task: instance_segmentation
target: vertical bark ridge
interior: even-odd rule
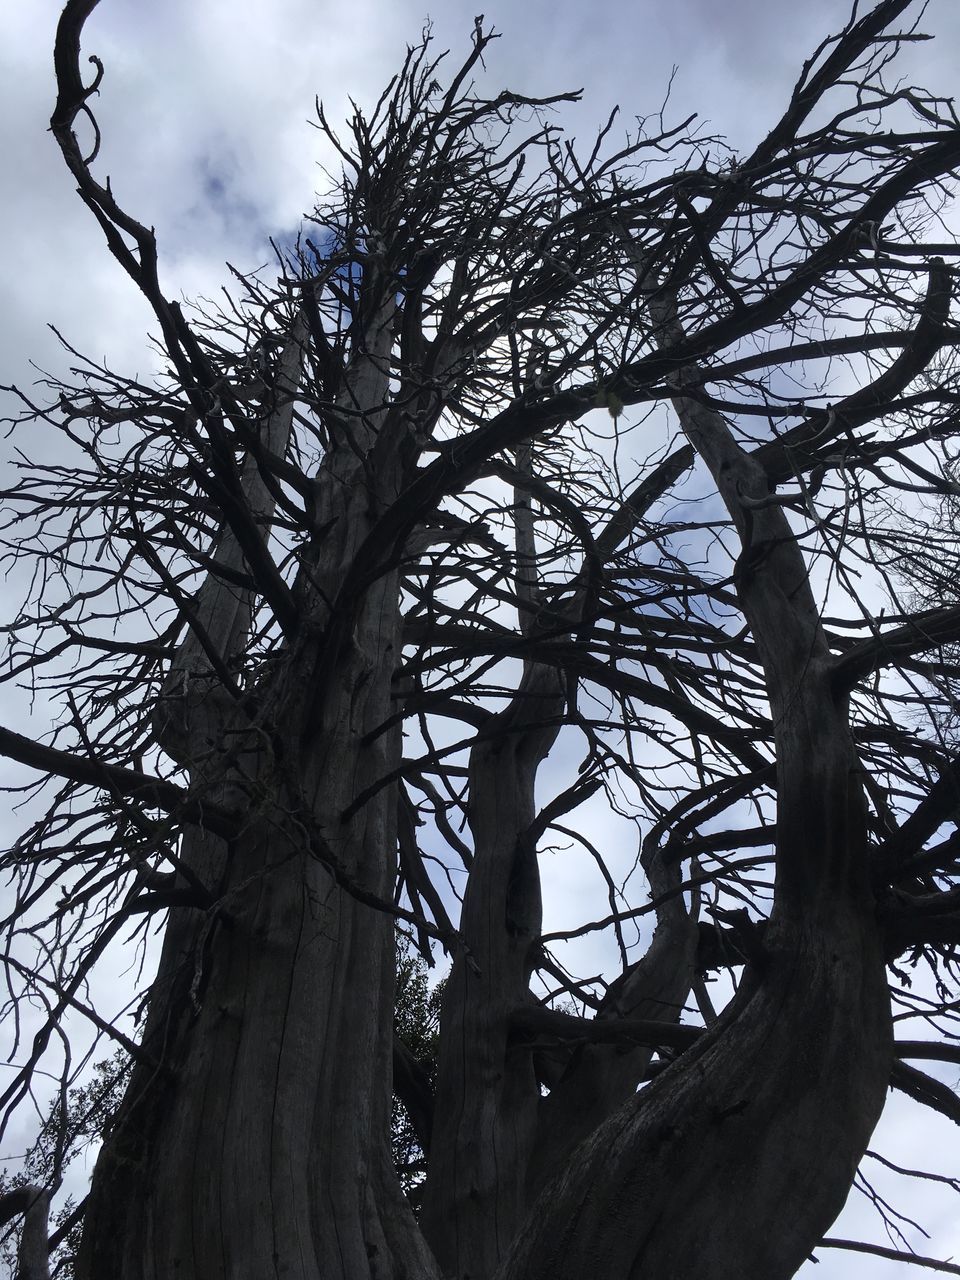
[[[509,1050],[510,1013],[528,996],[534,949],[541,931],[542,911],[537,850],[525,836],[534,822],[536,773],[555,741],[566,698],[566,679],[554,667],[527,661],[516,696],[491,722],[471,752],[469,771],[469,818],[475,852],[461,912],[460,933],[465,949],[454,961],[443,1001],[441,1050],[434,1123],[446,1140],[432,1148],[425,1198],[424,1229],[445,1274],[464,1280],[490,1276],[517,1233],[525,1211],[528,1166],[534,1140],[539,1089],[529,1053]],[[516,583],[521,631],[535,632],[536,560],[532,507],[519,484],[514,490],[514,516],[518,563]],[[533,450],[525,446],[518,455],[518,469],[530,472]]]
[[[195,766],[248,815],[242,833],[229,845],[192,828],[185,837],[186,856],[217,865],[217,910],[171,922],[147,1035],[170,1075],[154,1081],[139,1067],[98,1166],[79,1272],[85,1279],[115,1274],[127,1280],[209,1280],[280,1276],[287,1280],[358,1280],[435,1275],[435,1267],[397,1183],[388,1142],[391,1090],[394,942],[391,918],[358,902],[339,887],[323,859],[329,849],[343,872],[369,892],[390,900],[396,871],[395,789],[375,785],[396,770],[400,731],[377,732],[393,711],[393,675],[399,644],[399,582],[396,572],[384,573],[355,605],[351,634],[311,726],[304,721],[316,659],[316,636],[328,622],[338,586],[372,520],[371,506],[399,490],[399,461],[381,460],[374,497],[363,467],[388,404],[392,305],[376,312],[345,377],[343,404],[352,439],[323,461],[317,487],[329,532],[297,598],[306,624],[268,679],[271,715],[241,771],[231,766],[224,742],[249,729],[224,714],[225,696],[212,680],[191,682],[202,694],[186,708],[189,749],[205,734],[213,751]],[[252,604],[211,577],[200,594],[225,656],[243,647]],[[248,470],[250,506],[266,521],[270,508],[256,469]],[[202,665],[203,655],[188,637],[173,673]],[[309,730],[315,741],[305,766],[296,739]],[[372,799],[345,821],[349,801],[369,791]],[[276,741],[280,755],[262,751],[262,734]],[[231,555],[230,534],[222,536],[216,555]],[[264,810],[259,795],[277,797]]]
[[[470,819],[474,845],[474,859],[462,908],[460,930],[465,950],[454,962],[445,994],[441,1022],[443,1033],[434,1123],[446,1140],[432,1149],[425,1204],[424,1226],[444,1273],[464,1279],[490,1276],[514,1237],[524,1214],[527,1167],[534,1136],[539,1090],[529,1053],[509,1051],[509,1014],[527,997],[534,947],[541,930],[540,884],[535,850],[527,850],[521,837],[534,820],[534,787],[537,769],[556,737],[555,720],[564,706],[563,681],[554,668],[528,663],[513,703],[498,715],[470,756]]]

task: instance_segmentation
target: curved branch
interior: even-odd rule
[[[873,381],[830,408],[810,414],[803,423],[754,451],[753,456],[763,465],[772,484],[776,485],[796,475],[798,468],[807,469],[819,461],[824,448],[854,429],[874,419],[923,371],[942,344],[952,296],[951,272],[939,256],[930,261],[927,287],[918,322],[903,351],[884,373]]]
[[[960,639],[960,606],[955,605],[918,615],[906,624],[886,632],[878,634],[853,646],[836,662],[833,679],[838,694],[846,694],[856,684],[876,671],[919,653]]]
[[[84,86],[79,69],[80,41],[85,22],[100,0],[69,0],[62,13],[57,29],[54,51],[54,64],[58,90],[57,100],[51,120],[51,129],[70,129],[77,115],[84,107],[88,98],[97,92],[103,76],[103,67],[99,59],[91,58],[96,68],[96,75],[91,85]]]
[[[877,848],[874,855],[875,875],[883,880],[895,876],[899,878],[907,862],[960,806],[960,760],[955,759],[941,768],[940,777],[910,815],[892,835]]]

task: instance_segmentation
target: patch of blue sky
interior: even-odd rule
[[[171,225],[172,242],[167,245],[168,252],[177,253],[181,250],[195,254],[199,249],[215,250],[218,241],[231,248],[246,244],[251,252],[261,252],[268,243],[271,232],[270,210],[252,199],[242,175],[238,157],[226,146],[200,155],[194,163],[191,187],[194,199],[175,216]]]

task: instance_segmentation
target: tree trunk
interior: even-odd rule
[[[739,448],[720,415],[681,394],[694,369],[674,373],[674,406],[687,437],[709,468],[740,533],[743,549],[737,565],[736,586],[764,666],[777,752],[778,824],[774,906],[761,955],[748,969],[736,998],[694,1047],[596,1131],[541,1197],[497,1280],[576,1280],[586,1274],[602,1274],[609,1280],[682,1280],[701,1275],[789,1280],[840,1210],[884,1102],[892,1061],[892,1035],[883,950],[867,868],[866,816],[857,757],[848,729],[846,699],[836,688],[831,657],[797,541],[756,460]],[[660,345],[666,348],[684,339],[675,301],[650,284],[644,287]]]
[[[474,839],[474,860],[460,918],[464,951],[454,962],[443,1002],[435,1129],[444,1139],[433,1145],[424,1203],[424,1228],[445,1275],[466,1279],[490,1276],[517,1233],[525,1212],[528,1165],[535,1136],[539,1091],[530,1053],[509,1048],[510,1014],[527,998],[536,942],[541,932],[541,899],[536,847],[524,838],[535,819],[534,790],[537,770],[556,738],[556,718],[563,705],[562,679],[552,667],[528,663],[515,700],[489,726],[485,740],[471,754],[470,821]]]
[[[883,960],[868,904],[837,903],[773,928],[762,971],[747,976],[735,1002],[694,1047],[597,1130],[543,1194],[497,1280],[579,1280],[586,1275],[602,1275],[608,1280],[683,1280],[706,1275],[721,1280],[789,1280],[842,1207],[860,1159],[882,1107],[889,1080],[891,1043]]]
[[[57,39],[58,104],[51,124],[83,197],[157,317],[174,380],[133,414],[169,472],[169,485],[117,491],[154,496],[136,548],[152,601],[166,593],[188,629],[150,713],[154,739],[188,779],[188,803],[152,830],[146,790],[131,817],[171,904],[133,1079],[100,1155],[86,1211],[77,1280],[698,1280],[790,1280],[841,1208],[884,1102],[893,1054],[884,949],[868,871],[867,813],[842,679],[822,626],[803,551],[775,490],[801,439],[824,468],[846,469],[846,433],[898,398],[943,343],[950,291],[931,285],[916,337],[881,330],[891,287],[835,283],[894,261],[884,225],[921,226],[908,201],[957,162],[956,130],[932,98],[910,100],[932,131],[889,135],[878,160],[874,116],[903,105],[879,79],[908,0],[882,0],[806,63],[785,115],[745,165],[713,166],[699,138],[689,139],[689,168],[669,172],[682,129],[637,137],[604,160],[606,126],[585,168],[544,119],[551,100],[476,99],[471,78],[489,40],[478,18],[473,51],[447,92],[423,43],[368,118],[355,112],[352,152],[319,120],[346,163],[341,192],[313,218],[322,232],[275,294],[252,279],[251,322],[217,336],[218,319],[192,326],[159,289],[156,239],[93,180],[72,127],[101,83],[79,75],[79,32],[97,0],[69,0]],[[553,965],[544,948],[537,842],[555,813],[605,784],[615,809],[618,776],[635,785],[652,826],[642,847],[658,928],[642,961],[609,984],[588,1036],[577,1019],[535,1007],[530,976]],[[697,980],[696,824],[748,795],[758,818],[746,841],[769,848],[770,715],[777,770],[776,884],[734,1000],[707,1025],[683,1053],[648,1084],[650,1022],[676,1022]],[[419,1224],[402,1194],[390,1152],[396,914],[451,942],[435,1097],[419,1094],[430,1150]],[[903,339],[907,347],[843,418],[811,396],[794,407],[801,425],[748,452],[709,403],[743,416],[763,405],[709,397],[693,351],[722,388],[759,387],[798,362],[853,350],[869,362]],[[688,444],[643,475],[622,506],[618,464],[566,441],[592,407],[653,406],[666,389]],[[699,537],[701,521],[636,522],[695,457],[708,470],[741,544],[729,581],[716,583],[717,532],[707,561],[665,568],[676,532]],[[469,867],[456,936],[437,888],[421,921],[411,864],[435,855],[415,834],[431,817]],[[538,815],[537,776],[562,727],[583,732],[591,749],[577,782]],[[466,742],[428,750],[413,766],[402,758],[402,718],[437,712],[476,726],[464,782]],[[633,751],[648,712],[666,708],[690,733],[660,735],[676,766],[647,785]],[[517,1029],[529,1010],[574,1026],[581,1042],[553,1052],[550,1075]],[[209,547],[167,537],[171,516],[199,496],[222,522]],[[805,342],[803,312],[842,315],[844,299],[869,320],[862,336]],[[237,377],[252,328],[271,352],[283,315],[291,325],[275,379]],[[799,130],[832,90],[857,77],[866,133],[846,108],[814,135]],[[64,421],[126,422],[108,393],[63,396]],[[592,719],[576,705],[576,671],[625,701]],[[424,644],[400,681],[403,609],[409,601]],[[730,633],[731,581],[753,641]],[[103,729],[98,750],[127,752],[126,730]],[[508,150],[508,125],[531,112],[528,140]],[[476,655],[517,665],[489,685]],[[825,528],[801,477],[807,533]],[[522,176],[528,150],[547,157],[540,178]],[[180,586],[213,564],[196,599]],[[464,813],[471,845],[451,828],[448,813]],[[608,742],[623,730],[628,750],[619,764]],[[408,806],[398,842],[398,777]],[[432,810],[433,769],[448,789]],[[736,893],[737,863],[715,891]],[[658,154],[668,172],[643,176]],[[683,887],[681,851],[695,870]]]
[[[387,1142],[391,1089],[394,941],[391,917],[357,901],[337,883],[315,852],[292,840],[284,813],[267,808],[231,846],[217,915],[208,915],[186,971],[155,1002],[146,1050],[163,1049],[164,1076],[153,1079],[139,1066],[118,1123],[98,1163],[88,1217],[80,1276],[122,1275],[125,1280],[279,1275],[286,1277],[430,1275],[430,1263],[396,1182]],[[362,738],[388,718],[394,650],[386,643],[378,664],[365,662],[358,645],[336,686],[336,704],[310,766],[312,820],[335,849],[339,867],[367,891],[389,901],[393,883],[395,793],[387,787],[345,825],[340,820],[349,800],[395,766],[396,735],[383,735],[364,748]],[[395,581],[364,623],[382,640],[398,625]],[[277,778],[257,778],[268,789],[279,785]],[[169,1027],[166,1045],[159,1044],[163,1022]]]
[[[238,705],[229,707],[198,652],[196,638],[207,620],[222,660],[248,625],[249,609],[243,600],[219,633],[213,624],[224,605],[222,584],[213,576],[204,587],[199,618],[175,668],[190,670],[192,694],[183,696],[185,763],[194,783],[243,814],[241,833],[229,843],[195,830],[182,851],[190,872],[210,889],[213,904],[204,912],[184,908],[173,911],[143,1043],[162,1070],[139,1064],[95,1172],[78,1269],[81,1280],[113,1275],[129,1280],[233,1280],[274,1275],[289,1280],[435,1275],[434,1266],[397,1181],[389,1145],[395,948],[393,919],[369,901],[391,902],[396,873],[396,788],[379,785],[399,764],[400,730],[381,731],[394,710],[393,676],[399,652],[399,585],[396,573],[382,575],[350,608],[349,639],[334,647],[327,642],[343,577],[382,503],[396,497],[398,467],[383,459],[376,491],[358,455],[330,455],[318,480],[318,510],[331,525],[320,562],[304,578],[302,607],[310,621],[256,692],[262,703],[251,722]],[[346,391],[358,454],[374,442],[387,399],[385,375],[378,357],[390,344],[390,315],[376,315]],[[218,559],[234,555],[228,536],[217,549]],[[350,805],[370,788],[371,798],[355,812]]]

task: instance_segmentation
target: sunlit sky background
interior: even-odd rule
[[[270,261],[269,237],[294,235],[322,180],[320,136],[311,124],[315,94],[323,98],[331,122],[346,116],[349,97],[370,105],[430,17],[438,49],[467,52],[476,5],[450,0],[431,14],[423,0],[355,0],[337,6],[320,0],[103,0],[86,27],[84,52],[101,56],[107,73],[95,108],[104,139],[96,174],[110,176],[121,204],[158,232],[163,283],[170,296],[214,295],[227,280],[224,260],[246,270]],[[568,130],[586,140],[620,103],[625,124],[660,107],[675,67],[670,103],[676,120],[696,111],[708,132],[725,134],[740,151],[750,149],[781,112],[801,63],[824,35],[839,28],[851,12],[848,0],[593,0],[528,0],[523,6],[488,0],[485,16],[503,35],[487,55],[484,86],[491,94],[504,87],[538,96],[583,87],[583,102],[562,115]],[[0,383],[27,385],[36,376],[29,361],[56,371],[66,360],[47,326],[53,324],[84,352],[133,373],[151,365],[144,337],[152,326],[146,307],[104,247],[100,231],[77,197],[47,127],[54,99],[52,52],[58,0],[32,0],[0,8],[0,147],[4,177],[0,214]],[[948,1121],[930,1122],[913,1104],[896,1099],[874,1144],[902,1163],[960,1176],[960,1144]],[[932,0],[921,25],[937,42],[909,47],[901,65],[904,77],[950,95],[960,63],[960,2]],[[960,1257],[960,1199],[941,1188],[886,1183],[899,1207],[931,1231],[931,1242],[908,1230],[917,1252]],[[922,1274],[900,1264],[825,1250],[802,1273],[823,1280]],[[833,1233],[886,1243],[881,1224],[862,1197],[856,1196]],[[39,735],[44,729],[42,706],[30,723],[25,708],[8,697],[0,721]],[[19,820],[8,812],[0,815],[0,835],[15,833]],[[0,624],[15,603],[0,580]]]

